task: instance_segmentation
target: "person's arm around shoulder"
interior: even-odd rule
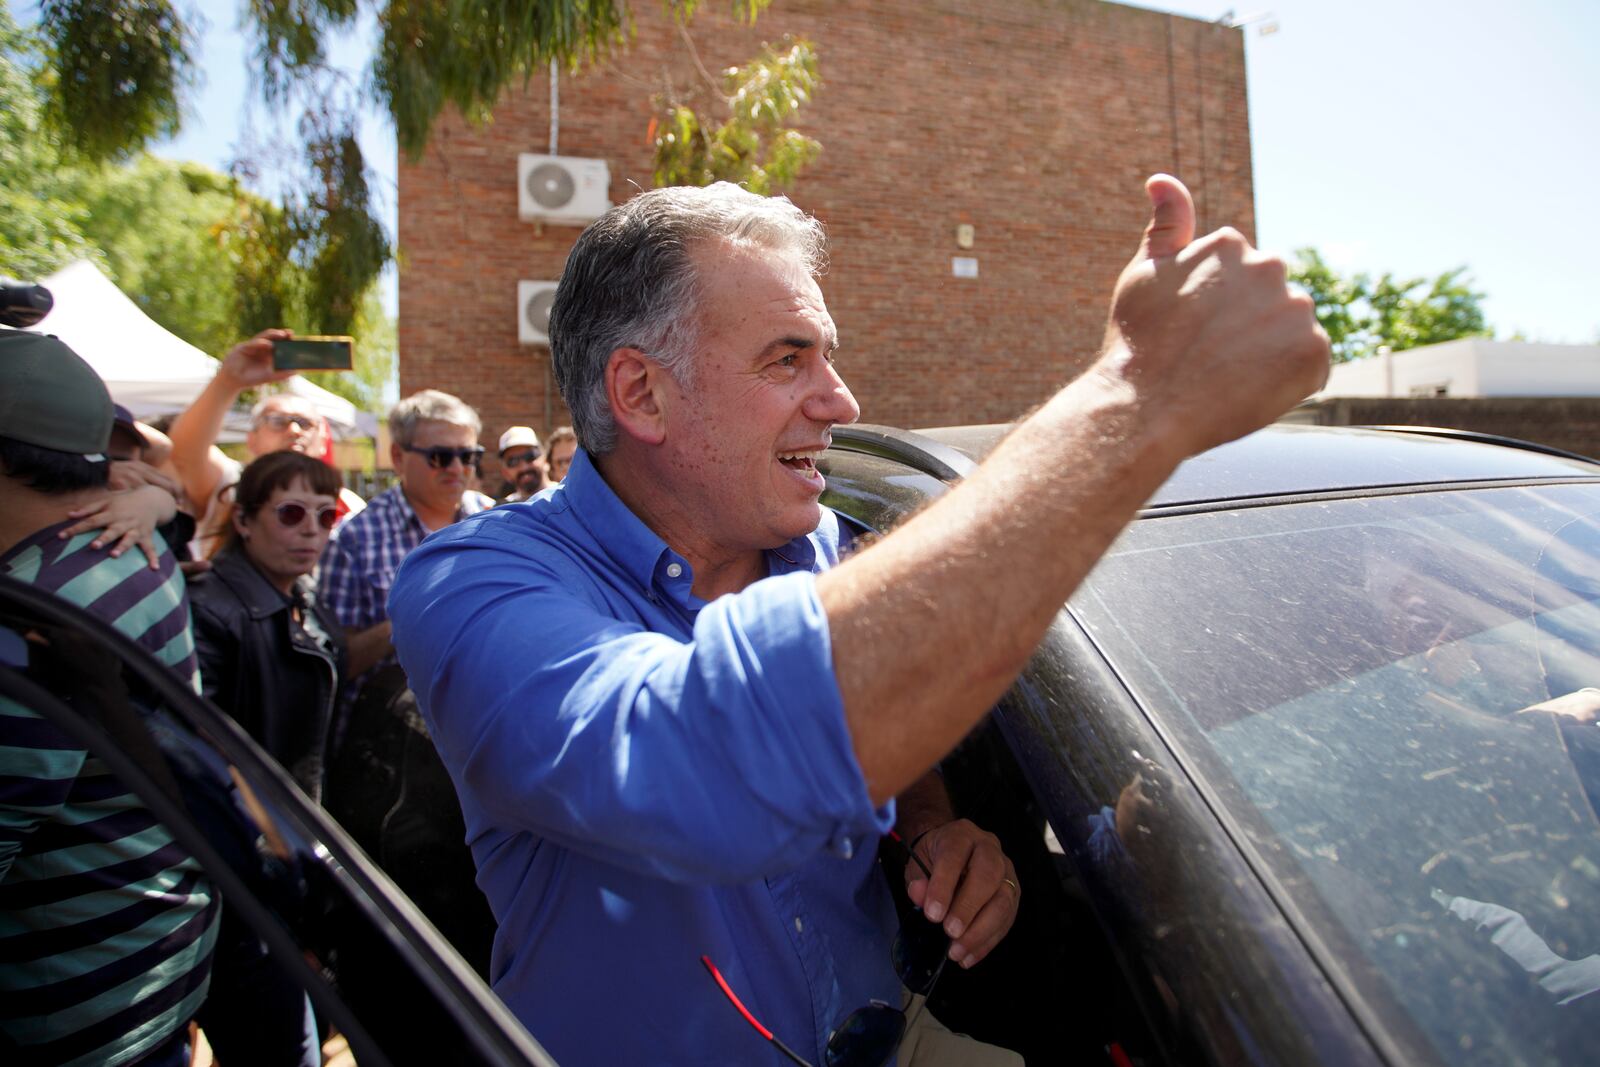
[[[212,448],[220,433],[227,413],[241,392],[248,388],[293,377],[293,371],[277,371],[272,368],[272,340],[291,338],[291,330],[268,329],[237,345],[223,358],[214,376],[192,403],[169,427],[170,460],[182,480],[184,490],[194,508],[203,514],[224,473],[220,453]]]
[[[1174,179],[1158,175],[1146,184],[1153,211],[1142,245],[1117,282],[1102,355],[1021,424],[968,479],[893,534],[818,578],[817,592],[829,620],[835,668],[857,757],[875,803],[901,792],[956,744],[1013,681],[1055,614],[1137,510],[1184,458],[1264,426],[1322,385],[1328,370],[1328,344],[1306,295],[1289,291],[1283,261],[1256,251],[1234,230],[1222,230],[1193,241],[1194,209],[1186,189]]]
[[[156,545],[156,529],[176,516],[176,500],[168,490],[156,484],[142,484],[132,489],[108,493],[96,502],[68,511],[68,517],[78,521],[57,534],[63,540],[91,530],[102,530],[101,534],[91,543],[91,548],[97,549],[110,545],[110,555],[115,558],[136,546],[142,550],[152,570],[159,570],[161,548]]]

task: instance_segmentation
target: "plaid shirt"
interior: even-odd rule
[[[402,487],[397,485],[374,498],[363,512],[349,517],[337,530],[320,563],[319,586],[322,596],[346,630],[361,631],[388,619],[387,600],[393,579],[402,561],[429,533],[405,496]],[[457,520],[495,506],[492,498],[470,489],[464,493],[455,516]],[[365,679],[365,675],[346,686],[346,698]],[[372,669],[394,662],[392,653]]]

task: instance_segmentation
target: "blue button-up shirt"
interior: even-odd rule
[[[819,530],[767,554],[770,577],[710,603],[693,596],[690,566],[628,510],[580,450],[565,482],[526,503],[502,506],[433,535],[402,565],[388,605],[400,658],[459,792],[482,886],[499,922],[491,971],[495,990],[560,1063],[573,1065],[759,1063],[779,1060],[720,993],[699,962],[708,954],[752,1012],[786,1043],[820,1063],[827,1033],[850,1012],[874,999],[900,1002],[888,954],[896,919],[875,858],[877,837],[893,824],[893,807],[873,808],[846,727],[814,574],[838,561],[839,521],[828,511]]]

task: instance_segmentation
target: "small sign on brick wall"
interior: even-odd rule
[[[959,278],[977,278],[979,274],[978,261],[976,257],[968,257],[958,256],[952,258],[952,276]]]

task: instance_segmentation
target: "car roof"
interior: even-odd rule
[[[1156,508],[1229,500],[1364,490],[1383,487],[1491,481],[1566,480],[1600,478],[1600,462],[1533,444],[1454,430],[1419,427],[1330,427],[1277,424],[1187,460],[1155,494],[1147,506]],[[929,440],[950,467],[949,448],[971,461],[982,461],[1011,427],[1006,424],[925,429],[906,436]],[[856,428],[836,428],[835,437],[848,438]]]

